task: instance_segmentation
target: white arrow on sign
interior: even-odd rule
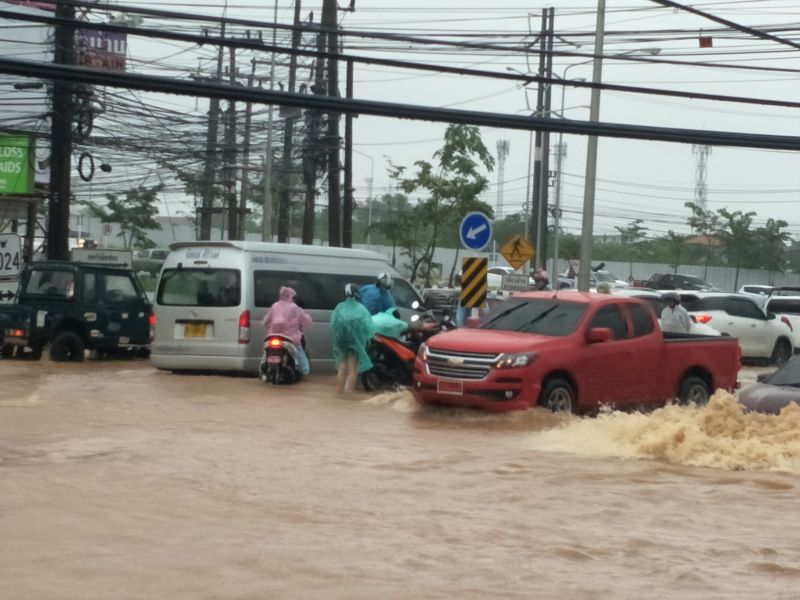
[[[476,238],[477,235],[487,228],[486,224],[482,224],[476,228],[470,228],[466,234],[466,238],[471,240]]]

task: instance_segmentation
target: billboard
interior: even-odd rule
[[[33,164],[36,159],[34,145],[28,136],[0,135],[0,194],[12,194],[19,195],[30,194],[34,192],[34,171]]]
[[[123,32],[102,31],[90,29],[79,29],[76,34],[76,42],[77,64],[83,67],[119,71],[125,71],[126,65],[127,43],[127,34]]]

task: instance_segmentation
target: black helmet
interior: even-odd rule
[[[345,284],[344,293],[346,299],[352,297],[358,300],[360,299],[360,289],[358,285],[351,283]]]
[[[378,288],[383,289],[387,290],[392,288],[393,282],[390,274],[386,273],[387,272],[382,272],[377,276],[376,280],[376,284]]]

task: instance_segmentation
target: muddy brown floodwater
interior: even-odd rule
[[[592,419],[561,417],[536,409],[498,417],[465,410],[418,408],[407,393],[337,397],[332,377],[313,375],[308,383],[286,388],[266,387],[255,379],[212,375],[179,375],[157,372],[145,361],[88,361],[81,365],[7,360],[0,362],[0,593],[2,600],[133,599],[435,598],[640,599],[794,599],[800,596],[800,410],[776,416],[742,415],[731,395],[719,394],[703,409],[671,407],[645,415],[609,413]]]

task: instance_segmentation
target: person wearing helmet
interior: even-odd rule
[[[384,312],[389,309],[393,308],[396,304],[390,290],[393,284],[392,278],[388,273],[384,272],[378,275],[374,284],[363,285],[360,291],[362,304],[367,308],[371,315],[373,315]]]
[[[534,281],[534,291],[548,291],[552,289],[549,284],[549,280],[547,272],[543,269],[538,269],[533,273],[532,277]]]
[[[344,294],[346,298],[335,307],[331,317],[331,325],[333,354],[337,368],[337,376],[338,390],[340,394],[353,392],[358,374],[372,367],[372,363],[366,351],[367,343],[374,333],[373,321],[369,312],[360,301],[360,291],[357,285],[348,282],[345,287]]]
[[[662,311],[660,320],[662,332],[688,333],[691,327],[691,318],[688,312],[680,303],[680,296],[674,292],[663,294],[662,298],[666,301],[667,305]]]

